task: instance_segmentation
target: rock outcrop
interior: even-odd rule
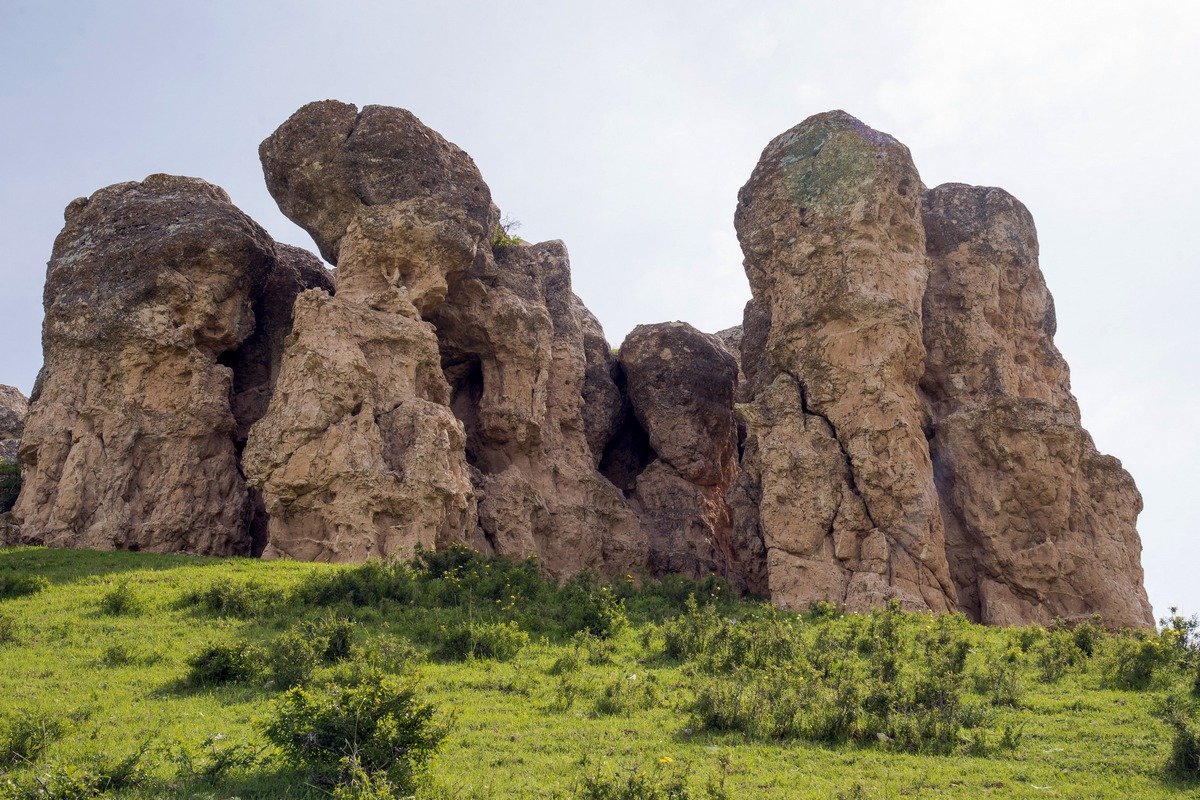
[[[586,569],[608,576],[636,573],[645,565],[645,541],[637,519],[620,491],[598,472],[584,412],[589,350],[607,346],[590,315],[580,314],[581,304],[571,291],[569,261],[564,244],[552,241],[534,245],[517,245],[482,253],[469,270],[451,279],[448,300],[434,313],[445,371],[453,390],[453,409],[467,428],[467,456],[475,472],[479,519],[479,547],[513,557],[537,556],[552,575],[567,576]],[[593,420],[600,429],[613,423]]]
[[[1143,505],[1135,484],[1116,459],[1099,454],[1081,424],[1077,403],[1071,394],[1068,367],[1053,342],[1056,325],[1053,303],[1039,267],[1037,237],[1032,217],[1021,203],[1001,189],[947,184],[924,193],[924,220],[933,272],[924,303],[924,333],[928,356],[922,385],[931,403],[934,435],[930,443],[946,524],[948,553],[962,611],[986,623],[1012,624],[1101,614],[1110,625],[1151,626],[1154,619],[1143,587],[1136,519]]]
[[[269,520],[265,555],[314,560],[357,561],[371,557],[410,556],[418,546],[430,549],[468,540],[475,527],[475,505],[465,458],[465,432],[449,408],[450,390],[442,374],[435,328],[419,316],[444,300],[448,279],[468,267],[485,244],[497,216],[486,187],[469,157],[403,110],[376,107],[362,109],[328,100],[303,107],[263,143],[260,149],[268,185],[283,211],[309,231],[329,259],[337,261],[336,297],[319,290],[305,291],[296,301],[292,328],[267,414],[252,427],[244,456],[248,477],[262,495]]]
[[[738,473],[737,428],[732,406],[738,379],[737,362],[717,339],[681,322],[637,326],[624,341],[618,353],[633,414],[646,435],[654,457],[635,478],[632,497],[649,538],[649,567],[652,574],[683,574],[696,579],[714,575],[737,577],[739,557],[731,543],[732,517],[725,497]]]
[[[940,611],[956,608],[956,591],[947,566],[942,525],[924,431],[924,409],[916,386],[923,369],[921,304],[928,277],[920,204],[921,181],[905,146],[840,111],[815,116],[771,141],[740,195],[735,221],[756,306],[769,315],[763,354],[743,355],[743,362],[762,357],[764,374],[755,374],[755,394],[745,410],[748,446],[744,466],[756,487],[744,495],[758,498],[757,523],[766,552],[770,597],[783,606],[804,607],[817,600],[835,600],[857,611],[896,595],[907,607]]]
[[[0,385],[0,463],[16,464],[19,444],[24,427],[24,422],[28,409],[28,400],[19,390],[12,386]]]
[[[301,249],[275,243],[218,188],[197,179],[160,175],[103,189],[70,205],[47,274],[44,366],[26,416],[20,395],[0,386],[0,460],[20,458],[25,480],[12,515],[0,514],[0,542],[354,561],[462,544],[514,558],[536,557],[551,575],[720,577],[789,609],[828,600],[858,612],[897,598],[910,610],[955,611],[997,625],[1101,615],[1109,626],[1150,626],[1136,525],[1142,497],[1118,460],[1099,454],[1081,423],[1065,363],[1054,345],[1054,306],[1039,269],[1034,223],[1023,206],[1001,190],[952,184],[926,191],[904,145],[840,111],[814,116],[770,142],[739,196],[735,223],[753,296],[739,325],[709,336],[682,322],[638,326],[614,353],[596,319],[572,291],[568,250],[559,240],[530,244],[496,236],[500,214],[472,158],[403,109],[325,101],[304,106],[261,144],[267,186],[285,214],[308,231],[335,272]]]
[[[33,393],[20,450],[25,481],[14,511],[26,540],[58,546],[243,555],[250,551],[248,494],[237,462],[230,397],[234,375],[221,361],[254,331],[253,303],[275,265],[275,245],[265,231],[232,205],[224,191],[198,179],[153,174],[142,182],[117,184],[70,203],[48,267],[43,335],[44,366]]]

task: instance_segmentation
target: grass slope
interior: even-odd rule
[[[982,675],[1008,656],[1021,689],[1015,706],[991,705],[983,680],[966,680],[966,698],[984,717],[975,734],[967,730],[949,752],[906,752],[888,742],[836,743],[707,730],[693,706],[697,692],[721,679],[726,690],[754,677],[704,665],[705,653],[668,657],[667,634],[687,592],[713,593],[715,586],[677,586],[656,593],[621,590],[631,623],[610,640],[570,636],[572,608],[551,607],[536,587],[489,587],[485,604],[478,593],[453,594],[454,574],[442,576],[440,605],[382,601],[357,606],[296,603],[292,594],[340,571],[328,565],[139,554],[0,548],[0,576],[41,575],[50,586],[33,594],[0,600],[13,640],[0,646],[0,718],[12,720],[24,715],[61,721],[64,734],[31,764],[17,760],[7,771],[16,782],[142,751],[148,775],[141,785],[111,793],[115,797],[296,798],[321,796],[298,774],[272,758],[261,728],[281,690],[269,679],[198,689],[184,683],[189,657],[212,643],[242,641],[267,647],[286,630],[326,624],[336,616],[355,619],[355,648],[381,659],[406,660],[420,674],[423,697],[436,705],[451,731],[433,763],[431,796],[517,798],[639,798],[669,795],[602,793],[587,776],[641,774],[651,782],[682,774],[696,797],[761,798],[1048,798],[1159,798],[1200,796],[1166,769],[1173,735],[1157,711],[1167,693],[1187,694],[1191,680],[1183,669],[1161,666],[1144,691],[1106,689],[1105,666],[1132,653],[1104,637],[1095,655],[1065,669],[1055,682],[1044,682],[1049,635],[1042,631],[986,629],[957,619],[952,626],[970,646],[964,676]],[[515,620],[532,638],[510,661],[462,657],[455,631],[490,618]],[[869,624],[852,618],[779,615],[759,605],[716,597],[718,619],[781,621],[814,642],[828,631]],[[194,760],[244,744],[268,757],[263,765],[226,770],[212,784],[180,770],[182,752]],[[180,602],[189,592],[208,592],[215,586],[263,606],[234,617]],[[902,615],[905,635],[918,643],[938,626],[929,616]],[[347,667],[321,665],[313,684]],[[1017,741],[1000,746],[1006,727]]]

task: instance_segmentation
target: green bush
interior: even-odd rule
[[[1139,634],[1113,637],[1103,667],[1104,683],[1113,688],[1128,690],[1142,690],[1150,686],[1160,668],[1173,662],[1174,656],[1170,643],[1160,636]]]
[[[1167,765],[1169,771],[1186,781],[1200,781],[1200,727],[1194,720],[1185,703],[1175,698],[1167,698],[1159,714],[1173,731],[1171,752]]]
[[[277,701],[271,718],[264,728],[267,737],[292,765],[304,771],[317,784],[329,787],[353,781],[359,769],[376,780],[381,775],[403,794],[411,794],[418,778],[445,737],[447,729],[436,723],[434,706],[418,701],[415,678],[404,679],[376,672],[353,684],[330,684],[318,689],[292,688]]]
[[[594,710],[596,715],[627,715],[653,707],[659,702],[659,692],[657,680],[653,674],[641,675],[634,673],[626,674],[622,673],[607,684],[597,699]]]
[[[1037,641],[1029,650],[1041,680],[1047,683],[1056,683],[1085,660],[1087,655],[1078,647],[1074,634],[1069,630],[1060,628],[1052,631]]]
[[[288,631],[275,638],[269,646],[266,658],[268,671],[275,687],[285,689],[304,684],[309,681],[321,658],[317,648],[320,642],[314,642],[313,638],[298,631]]]
[[[571,796],[572,800],[692,800],[693,796],[688,787],[684,770],[675,766],[669,757],[662,757],[653,769],[647,770],[636,768],[609,771],[599,768],[585,772],[573,790]]]
[[[62,719],[44,714],[32,712],[24,712],[0,720],[0,768],[10,768],[34,763],[49,746],[62,738],[66,731],[66,723]]]
[[[184,607],[196,607],[218,616],[245,619],[252,619],[271,615],[281,606],[286,597],[282,590],[264,586],[255,582],[225,582],[217,581],[203,589],[187,591],[179,600]]]
[[[60,764],[30,775],[22,782],[12,778],[5,784],[0,782],[0,798],[7,800],[85,800],[108,796],[112,793],[135,788],[146,784],[147,776],[143,761],[147,747],[143,747],[131,755],[120,758],[99,757],[83,764]]]
[[[102,613],[112,616],[136,616],[142,614],[146,608],[145,602],[133,588],[128,580],[124,580],[109,589],[102,597],[99,604],[99,608]]]
[[[250,770],[260,765],[263,760],[262,755],[264,748],[243,744],[224,744],[222,735],[210,735],[203,741],[198,749],[179,747],[174,752],[174,759],[177,765],[177,777],[182,781],[212,786],[226,780],[233,772]]]
[[[486,659],[501,661],[511,660],[529,643],[529,635],[514,622],[464,623],[447,630],[439,651],[439,656],[448,660]]]
[[[615,637],[628,627],[629,621],[624,600],[616,595],[610,587],[593,585],[585,576],[574,581],[566,587],[566,605],[570,612],[567,627],[570,632],[586,632],[603,640]]]
[[[1011,649],[1003,653],[984,653],[983,662],[971,675],[974,691],[983,696],[994,706],[1002,706],[1017,707],[1020,703],[1023,692],[1021,683],[1020,662],[1020,650]]]
[[[0,514],[9,511],[15,503],[20,492],[22,481],[21,470],[19,464],[0,460]]]
[[[259,679],[263,675],[265,657],[261,649],[247,643],[242,642],[230,644],[213,644],[191,656],[187,662],[189,669],[185,680],[187,684],[195,687],[216,686],[232,683],[251,682]]]
[[[49,586],[49,582],[43,577],[31,574],[3,570],[0,574],[0,600],[32,595],[44,590]]]

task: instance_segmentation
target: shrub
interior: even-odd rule
[[[318,664],[320,656],[312,638],[297,631],[288,631],[276,638],[270,645],[267,655],[267,667],[274,685],[278,688],[289,688],[307,683]]]
[[[24,712],[4,720],[0,727],[0,769],[31,764],[51,745],[62,738],[66,730],[66,724],[62,719],[35,712]]]
[[[586,577],[575,581],[566,588],[565,604],[570,611],[567,627],[572,632],[586,632],[603,640],[615,637],[628,627],[629,623],[625,602],[608,587],[591,585]]]
[[[384,772],[372,773],[354,765],[352,761],[347,760],[346,774],[349,776],[335,787],[332,796],[334,800],[410,800],[411,796],[400,792]]]
[[[188,782],[197,782],[211,786],[225,780],[233,771],[253,769],[261,763],[263,748],[258,748],[245,744],[223,744],[224,736],[220,734],[208,736],[201,744],[198,751],[185,747],[178,748],[173,755],[178,767],[178,778]]]
[[[354,620],[336,617],[331,615],[304,624],[301,629],[304,635],[312,641],[317,652],[326,663],[337,663],[350,657],[354,649],[358,625]]]
[[[233,644],[217,644],[209,646],[190,657],[187,662],[189,669],[186,680],[189,685],[197,687],[222,685],[231,683],[255,681],[263,675],[264,655],[260,649],[246,643]]]
[[[353,684],[330,684],[319,689],[292,688],[278,700],[265,730],[267,738],[280,749],[290,763],[308,774],[313,781],[326,786],[352,782],[359,769],[375,779],[382,775],[403,794],[411,794],[417,779],[446,735],[446,729],[437,723],[433,706],[417,701],[415,678],[403,679],[381,673],[374,673]]]
[[[1130,636],[1113,637],[1104,665],[1103,674],[1106,685],[1115,688],[1129,690],[1140,690],[1149,687],[1159,667],[1171,663],[1174,657],[1170,644],[1165,643],[1159,636]]]
[[[489,623],[465,623],[454,627],[447,632],[439,653],[443,658],[451,660],[482,659],[490,659],[500,661],[512,660],[529,643],[529,635],[513,621]]]
[[[154,664],[161,660],[161,653],[123,642],[119,642],[110,645],[106,648],[101,657],[101,663],[109,667],[135,666],[144,666]]]
[[[360,650],[360,658],[366,664],[383,672],[391,674],[401,674],[407,671],[413,664],[421,659],[423,654],[412,642],[405,638],[384,634],[371,636]]]
[[[215,582],[204,589],[187,591],[181,598],[181,604],[186,607],[196,607],[218,616],[251,619],[268,615],[283,602],[285,596],[282,590],[266,587],[257,582]]]
[[[653,674],[641,676],[634,673],[619,675],[605,687],[595,703],[595,715],[628,715],[634,712],[650,708],[657,704],[659,696],[657,680]]]
[[[145,603],[133,588],[127,579],[110,588],[102,597],[99,604],[99,608],[102,613],[112,616],[134,616],[142,614],[146,608]]]
[[[609,771],[599,768],[586,772],[573,789],[572,800],[690,800],[693,796],[688,787],[684,770],[676,767],[670,757],[662,757],[654,767],[648,771],[637,768]]]
[[[293,594],[293,599],[302,604],[322,606],[330,606],[345,603],[360,607],[375,606],[387,601],[408,604],[415,602],[419,593],[414,570],[409,564],[369,561],[361,565],[313,575],[298,587]]]
[[[96,758],[84,764],[62,764],[30,775],[25,782],[9,781],[8,786],[0,785],[5,800],[85,800],[107,796],[111,793],[138,787],[146,782],[147,776],[143,761],[147,746],[124,758]]]
[[[9,511],[15,503],[20,492],[22,481],[20,465],[6,461],[0,461],[0,514]]]
[[[987,698],[991,705],[1017,707],[1020,703],[1022,693],[1019,651],[1012,649],[1003,654],[993,653],[986,654],[982,665],[976,669],[972,675],[973,688],[979,694]]]
[[[49,582],[43,577],[31,574],[8,571],[0,572],[0,600],[32,595],[44,590],[49,586]]]
[[[1167,698],[1159,714],[1173,731],[1172,747],[1167,766],[1170,771],[1182,779],[1190,781],[1200,781],[1200,728],[1191,717],[1185,704],[1176,698]]]
[[[491,245],[494,250],[498,251],[511,247],[526,244],[525,240],[512,232],[522,225],[518,220],[512,219],[507,216],[494,226],[492,233]]]
[[[1085,655],[1079,648],[1071,631],[1059,628],[1040,639],[1029,649],[1041,680],[1047,683],[1056,683],[1085,659]]]

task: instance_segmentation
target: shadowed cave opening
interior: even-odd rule
[[[484,389],[484,380],[481,362],[478,356],[466,354],[455,358],[443,356],[443,372],[451,388],[450,410],[464,425],[466,440],[465,456],[468,464],[476,469],[485,471],[475,445],[478,440],[479,411]]]
[[[617,363],[613,371],[613,378],[622,398],[622,407],[617,424],[606,445],[598,468],[599,472],[628,496],[633,493],[638,476],[659,457],[650,443],[648,434],[635,415],[628,396],[627,381],[623,368]]]

